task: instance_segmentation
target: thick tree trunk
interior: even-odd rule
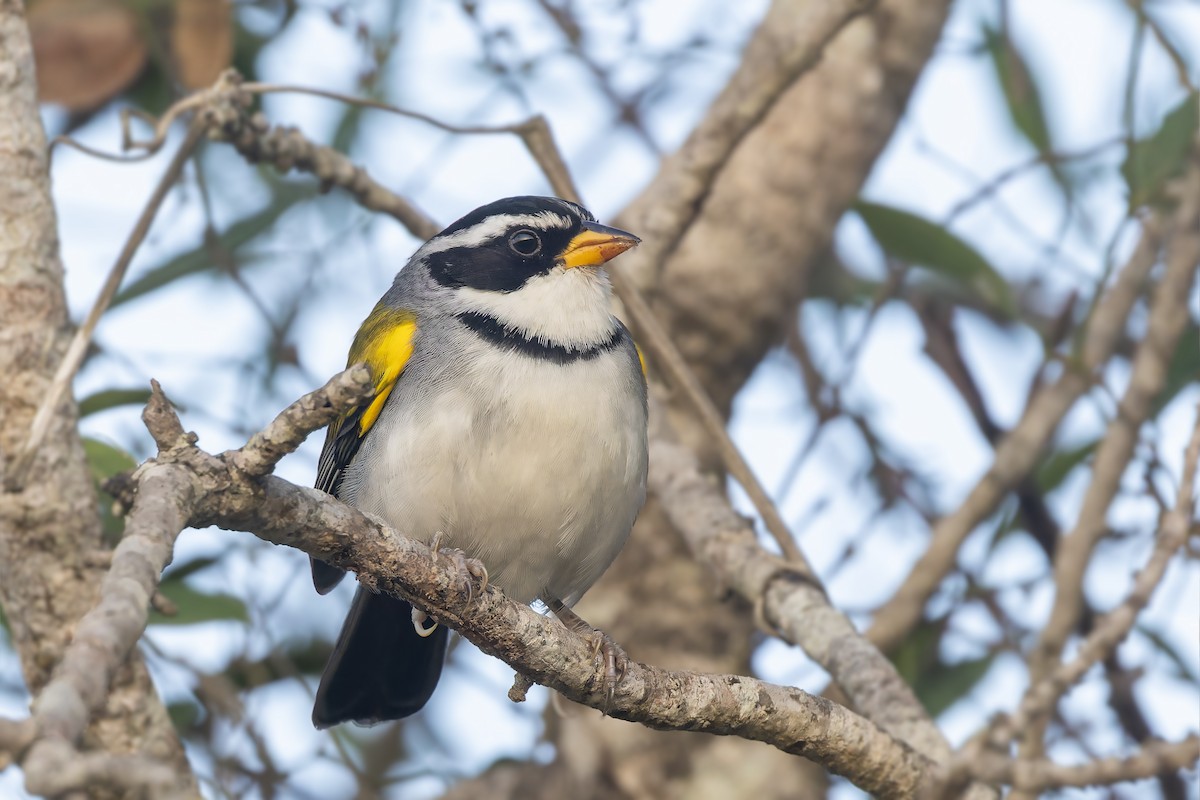
[[[869,15],[852,22],[826,50],[821,64],[786,92],[758,128],[749,134],[723,169],[696,220],[669,261],[654,275],[638,275],[643,287],[657,298],[656,309],[719,408],[728,413],[734,396],[770,349],[782,342],[808,286],[810,273],[829,247],[836,224],[855,199],[903,113],[912,90],[937,41],[951,4],[946,0],[885,0]],[[755,36],[763,47],[783,48],[802,14],[803,1],[774,3],[770,19]],[[716,465],[711,445],[681,399],[672,406],[673,421],[686,441],[708,463]],[[653,183],[622,216],[635,231],[637,218],[651,214],[655,195]]]
[[[97,502],[78,431],[75,403],[68,398],[56,411],[49,431],[24,475],[12,474],[14,460],[24,445],[34,415],[45,394],[72,333],[66,307],[54,209],[50,195],[46,143],[37,108],[32,53],[21,0],[0,0],[0,377],[0,504],[0,597],[30,692],[36,694],[47,682],[80,617],[94,604],[104,569],[88,558],[102,548]],[[171,760],[183,774],[188,770],[181,746],[140,657],[134,653],[116,681],[106,707],[89,728],[87,746],[117,753],[144,753]]]

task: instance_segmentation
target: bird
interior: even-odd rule
[[[553,197],[521,196],[497,200],[464,215],[418,248],[360,327],[349,350],[348,365],[366,362],[373,378],[374,394],[329,425],[314,486],[436,549],[444,544],[485,565],[485,579],[521,604],[539,601],[571,628],[596,635],[597,650],[604,650],[607,683],[620,679],[614,667],[624,652],[570,610],[617,557],[645,500],[647,468],[647,388],[644,361],[627,328],[610,310],[611,283],[603,265],[641,241],[631,233],[604,225],[577,203]],[[347,721],[364,726],[406,717],[424,708],[437,685],[447,649],[448,632],[405,601],[359,586],[318,686],[311,719],[319,730]],[[328,594],[344,576],[344,571],[314,557],[310,565],[316,591]]]

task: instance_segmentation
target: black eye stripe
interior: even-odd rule
[[[438,283],[449,288],[468,287],[485,291],[512,292],[522,287],[531,278],[548,273],[556,267],[556,258],[580,229],[580,224],[576,223],[568,227],[548,227],[544,229],[526,224],[513,226],[470,244],[463,244],[427,253],[425,261],[431,277]]]

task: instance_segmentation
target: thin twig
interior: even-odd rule
[[[1184,465],[1175,506],[1164,518],[1156,546],[1150,558],[1134,579],[1133,587],[1124,602],[1097,622],[1072,661],[1058,666],[1053,673],[1031,684],[1013,715],[998,717],[990,727],[977,735],[960,750],[930,792],[930,797],[939,800],[955,798],[970,779],[996,780],[998,768],[994,765],[984,768],[982,758],[1008,753],[1012,739],[1032,727],[1037,728],[1065,691],[1083,677],[1092,666],[1109,655],[1128,633],[1160,583],[1171,560],[1187,541],[1190,521],[1194,518],[1194,488],[1200,454],[1200,405],[1197,405],[1195,425],[1184,455]],[[1011,759],[1005,755],[1009,772],[1019,772],[1023,765],[1038,763],[1031,758]]]
[[[129,265],[149,231],[164,200],[179,178],[192,152],[204,135],[203,126],[193,123],[182,143],[165,170],[126,241],[89,313],[75,334],[34,417],[26,442],[14,461],[6,480],[6,490],[19,492],[23,487],[27,471],[43,440],[58,408],[85,356],[96,326],[118,289]]]
[[[1029,688],[1018,711],[1007,724],[992,734],[993,743],[1007,745],[1009,739],[1046,714],[1063,692],[1084,676],[1091,667],[1108,656],[1127,635],[1159,585],[1171,560],[1187,541],[1189,525],[1194,518],[1194,487],[1200,453],[1200,406],[1197,406],[1197,419],[1185,454],[1184,467],[1175,506],[1163,520],[1154,550],[1146,564],[1134,578],[1133,587],[1123,603],[1102,617],[1080,645],[1073,660],[1058,667]]]
[[[996,754],[984,754],[976,761],[976,771],[980,778],[991,783],[1011,784],[1015,789],[1039,794],[1047,790],[1062,787],[1081,787],[1109,785],[1145,779],[1167,772],[1193,768],[1200,757],[1200,736],[1192,735],[1178,742],[1155,741],[1148,743],[1139,751],[1129,756],[1104,758],[1077,765],[1064,765],[1045,760],[1033,761],[1012,760]]]
[[[960,217],[976,205],[997,193],[1003,185],[1030,170],[1041,166],[1071,161],[1085,160],[1096,156],[1108,149],[1123,144],[1126,138],[1122,136],[1099,142],[1078,152],[1062,154],[1046,151],[1039,152],[1031,158],[1002,170],[969,195],[955,204],[942,219],[942,225],[948,228]]]
[[[1084,607],[1082,583],[1092,552],[1107,529],[1108,510],[1119,489],[1121,477],[1134,453],[1142,423],[1152,414],[1153,403],[1167,381],[1170,360],[1189,322],[1188,300],[1196,280],[1196,265],[1200,260],[1200,166],[1199,160],[1186,174],[1181,203],[1174,216],[1169,244],[1165,257],[1166,267],[1151,299],[1147,331],[1132,360],[1130,380],[1096,452],[1090,481],[1073,530],[1059,543],[1054,566],[1055,603],[1030,657],[1031,683],[1036,683],[1051,672]],[[1192,156],[1200,160],[1200,140]]]
[[[993,463],[968,494],[959,507],[936,523],[928,546],[897,591],[878,610],[867,636],[885,651],[894,650],[921,618],[926,602],[955,564],[959,548],[973,529],[989,516],[1003,499],[1037,465],[1042,449],[1063,417],[1093,384],[1094,371],[1107,360],[1123,335],[1128,314],[1142,292],[1145,279],[1155,263],[1162,234],[1160,220],[1152,216],[1144,223],[1142,237],[1113,286],[1104,294],[1088,327],[1077,363],[1067,363],[1057,382],[1038,391],[1031,399],[1021,419],[996,446]]]
[[[1198,90],[1196,84],[1192,81],[1189,65],[1178,48],[1170,39],[1160,24],[1146,9],[1144,0],[1126,0],[1126,3],[1135,14],[1140,22],[1148,28],[1174,67],[1179,83],[1194,95]]]
[[[819,578],[796,543],[793,535],[777,507],[728,433],[724,419],[691,368],[659,322],[637,286],[626,274],[615,270],[611,273],[614,287],[622,301],[638,341],[650,354],[651,363],[665,371],[672,386],[684,393],[709,434],[713,436],[724,466],[743,488],[784,556],[806,574],[806,578],[819,585]]]

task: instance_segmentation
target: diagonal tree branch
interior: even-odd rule
[[[790,560],[785,564],[760,549],[751,530],[731,509],[726,498],[701,475],[699,465],[684,447],[667,445],[671,437],[659,403],[653,416],[658,433],[651,438],[658,445],[651,450],[653,488],[661,495],[669,517],[682,530],[700,531],[688,540],[728,584],[767,612],[766,621],[790,641],[799,644],[831,673],[863,713],[934,761],[948,759],[950,750],[919,702],[886,659],[857,632],[847,618],[830,605],[821,585],[788,535],[781,543]],[[242,152],[253,153],[280,166],[316,171],[321,163],[337,163],[341,155],[310,143],[297,131],[286,132],[286,148],[272,143],[280,135],[260,121],[247,125],[235,92],[213,93],[219,100],[210,113],[205,106],[200,110],[227,133]],[[633,307],[627,306],[650,331],[653,354],[675,362],[672,380],[686,382],[690,373],[640,297],[635,284],[613,277]],[[708,517],[737,521],[727,529],[738,532],[734,550],[719,552],[703,543],[714,533],[709,524],[696,525],[696,508],[708,509]],[[571,182],[562,180],[565,168],[551,141],[548,153],[532,152],[562,193],[573,194]],[[326,171],[326,180],[353,190],[353,185],[370,180],[361,169]],[[372,182],[375,207],[394,207],[387,190]],[[735,459],[729,462],[738,475],[753,475],[746,466]],[[690,395],[703,397],[703,389],[691,379]],[[774,509],[762,491],[759,508]],[[775,511],[776,528],[787,529]],[[722,428],[714,410],[710,424]],[[354,184],[343,184],[347,175],[354,175]],[[727,449],[737,449],[727,440]],[[814,626],[813,619],[825,620]]]
[[[931,775],[931,763],[849,710],[801,691],[740,676],[673,671],[632,663],[610,699],[590,640],[506,597],[495,587],[481,588],[450,559],[437,559],[424,544],[407,539],[324,494],[262,473],[273,461],[371,391],[368,373],[361,365],[338,376],[320,390],[294,404],[242,449],[216,458],[194,447],[195,435],[185,434],[157,384],[144,418],[161,451],[134,474],[128,534],[114,554],[100,604],[84,618],[56,674],[36,703],[34,719],[38,733],[23,762],[30,791],[54,795],[78,787],[81,780],[111,780],[122,787],[161,790],[172,773],[143,762],[120,762],[124,771],[99,758],[80,763],[73,745],[104,696],[111,677],[145,629],[149,600],[178,532],[188,525],[250,530],[265,540],[294,547],[357,573],[365,587],[403,597],[457,630],[485,651],[503,659],[530,678],[617,717],[663,729],[698,730],[753,739],[815,760],[882,798],[912,797]],[[251,464],[256,474],[244,472],[238,464]]]
[[[52,419],[84,359],[96,326],[115,295],[134,255],[147,235],[167,194],[173,189],[193,151],[203,136],[203,128],[193,124],[170,162],[139,217],[134,229],[128,238],[109,273],[101,290],[83,323],[76,331],[31,424],[28,437],[8,472],[5,481],[10,490],[19,490],[23,485],[30,464],[49,428]]]

